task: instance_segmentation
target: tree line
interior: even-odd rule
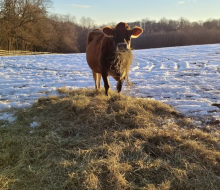
[[[85,52],[86,46],[86,38],[89,31],[95,28],[101,28],[107,25],[114,26],[118,23],[110,23],[98,26],[91,18],[82,17],[77,23],[76,18],[69,15],[48,14],[48,10],[52,4],[51,0],[0,0],[0,49],[9,50],[44,51],[59,53],[68,53]],[[203,44],[220,43],[220,19],[210,19],[206,21],[191,22],[185,18],[181,18],[177,20],[163,18],[157,21],[146,18],[139,21],[128,23],[130,27],[139,26],[143,28],[144,30],[143,34],[138,38],[132,41],[132,47],[135,49],[140,49],[166,47]]]
[[[163,18],[161,20],[157,21],[152,20],[148,19],[144,19],[139,22],[130,23],[130,26],[138,25],[144,29],[143,34],[138,38],[132,42],[135,49],[159,48],[160,47],[170,47],[177,46],[194,45],[209,44],[220,43],[220,19],[209,19],[205,21],[190,22],[188,19],[182,18],[175,20]]]

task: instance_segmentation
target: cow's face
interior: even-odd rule
[[[126,50],[130,49],[131,38],[136,38],[140,36],[143,31],[143,29],[139,27],[135,26],[131,31],[130,27],[126,24],[128,23],[124,23],[120,22],[115,28],[107,27],[103,28],[103,32],[107,38],[108,37],[113,38],[116,46],[116,50],[122,50],[120,49]]]

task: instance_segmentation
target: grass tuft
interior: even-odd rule
[[[40,98],[31,108],[16,110],[17,120],[13,123],[8,123],[6,127],[0,129],[0,189],[36,189],[60,189],[74,189],[78,190],[91,189],[103,190],[132,189],[166,190],[171,189],[210,189],[214,190],[220,189],[220,155],[219,148],[220,138],[218,129],[214,133],[198,129],[191,123],[189,118],[185,118],[169,106],[157,101],[123,96],[111,91],[109,97],[103,96],[104,93],[86,89],[70,90],[63,88],[58,90],[63,96],[52,96],[45,98]],[[34,122],[38,122],[39,126],[34,128],[29,125]]]

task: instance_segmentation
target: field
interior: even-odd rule
[[[220,44],[212,45],[190,46],[181,47],[165,48],[133,51],[134,56],[134,60],[131,66],[129,80],[135,85],[129,86],[124,86],[122,93],[136,97],[141,97],[150,98],[161,101],[172,106],[183,114],[190,116],[203,118],[207,116],[216,119],[220,119],[220,89],[219,85],[220,81]],[[65,54],[61,55],[43,55],[0,57],[0,109],[15,108],[31,106],[34,101],[45,94],[49,95],[56,94],[56,89],[65,86],[68,88],[94,88],[94,83],[91,71],[86,62],[85,54]],[[116,83],[110,76],[110,82],[113,90],[115,90]]]
[[[219,98],[220,44],[212,45],[181,47],[134,51],[134,62],[131,67],[129,79],[134,85],[124,87],[121,96],[115,92],[115,82],[111,79],[112,88],[109,98],[105,96],[103,90],[96,92],[93,88],[92,76],[85,60],[85,54],[52,55],[0,57],[0,189],[28,189],[117,189],[165,189],[220,189],[220,120]]]

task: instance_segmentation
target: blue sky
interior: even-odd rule
[[[71,16],[75,16],[78,21],[82,16],[89,17],[94,20],[96,24],[106,24],[111,22],[115,22],[117,23],[121,21],[128,22],[136,21],[141,19],[148,18],[152,20],[158,20],[163,17],[176,20],[182,17],[186,18],[192,21],[206,20],[210,18],[220,18],[220,0],[52,0],[53,6],[51,12],[55,13],[64,14],[70,14]]]

